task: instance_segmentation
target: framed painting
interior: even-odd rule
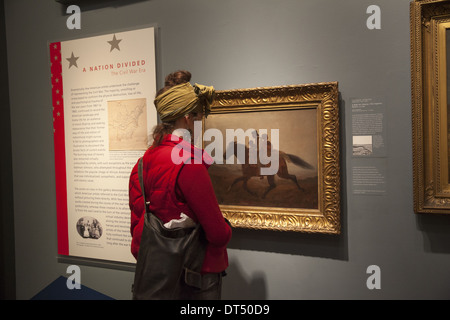
[[[450,1],[411,1],[411,13],[410,17],[411,31],[412,109],[414,200],[414,208],[416,213],[450,213],[450,120],[450,102],[449,98],[450,88],[449,76],[450,60]]]
[[[340,187],[338,82],[316,84],[218,91],[210,114],[204,122],[204,132],[203,141],[205,150],[215,159],[209,170],[214,189],[223,214],[235,227],[336,234],[340,233]]]

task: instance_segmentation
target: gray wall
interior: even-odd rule
[[[218,90],[332,81],[338,81],[341,94],[342,144],[342,233],[338,236],[261,231],[235,230],[229,251],[230,267],[224,285],[223,298],[231,299],[380,299],[450,298],[450,216],[418,216],[413,213],[411,127],[409,23],[409,0],[228,0],[179,0],[117,1],[106,7],[82,7],[82,30],[67,30],[64,8],[54,1],[5,0],[9,74],[13,169],[17,299],[28,299],[65,272],[68,265],[57,261],[56,220],[51,97],[47,45],[49,40],[63,40],[155,23],[160,27],[158,47],[159,86],[164,75],[179,68],[189,69],[193,74],[193,81],[214,85]],[[387,196],[356,196],[351,193],[351,97],[381,97],[386,101],[387,133],[388,138],[386,164]],[[133,273],[128,271],[81,265],[82,284],[118,299],[129,299]],[[366,8],[373,3],[381,7],[382,30],[368,30]],[[366,268],[374,264],[381,268],[381,290],[368,290]]]

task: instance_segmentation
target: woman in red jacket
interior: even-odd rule
[[[144,186],[147,199],[150,203],[149,207],[150,211],[163,221],[166,227],[177,226],[187,226],[197,223],[201,224],[208,242],[202,268],[202,289],[192,289],[190,299],[220,299],[221,293],[222,275],[228,266],[228,259],[226,247],[231,238],[231,229],[223,217],[217,202],[210,178],[207,171],[211,158],[203,150],[199,151],[190,141],[183,140],[183,133],[190,132],[191,138],[195,121],[201,121],[203,117],[209,110],[214,97],[214,88],[199,85],[191,86],[190,82],[191,74],[187,71],[178,71],[166,76],[165,87],[158,92],[154,103],[162,123],[155,127],[153,134],[154,143],[145,153],[143,157]],[[129,187],[129,194],[131,214],[131,230],[132,240],[131,249],[133,256],[137,259],[144,222],[145,209],[138,177],[138,165],[136,164],[131,173]],[[195,159],[192,161],[173,161],[174,147],[183,148],[183,160]],[[181,149],[175,149],[177,156]],[[199,155],[203,158],[198,159]]]

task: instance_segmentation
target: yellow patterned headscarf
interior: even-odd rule
[[[206,114],[210,111],[212,102],[213,102],[215,95],[215,91],[213,87],[196,84],[193,86],[188,82],[173,87],[156,97],[154,103],[157,111],[162,121],[167,122],[173,121],[193,111],[197,108],[201,106],[205,109],[202,111]]]

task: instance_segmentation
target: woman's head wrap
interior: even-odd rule
[[[171,122],[193,111],[201,106],[206,116],[209,112],[215,96],[215,91],[213,87],[196,84],[193,86],[188,82],[174,86],[163,93],[157,96],[154,102],[157,111],[160,117],[163,122]]]

